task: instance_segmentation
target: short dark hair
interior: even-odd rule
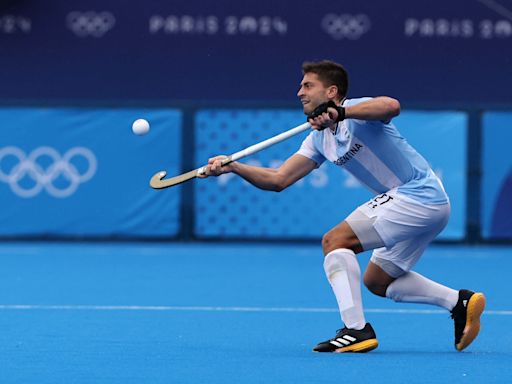
[[[315,73],[324,86],[329,86],[333,85],[337,86],[340,99],[344,99],[347,95],[349,82],[348,81],[348,75],[346,69],[341,64],[328,60],[322,60],[324,61],[312,62],[303,62],[302,69],[303,74],[310,73]]]

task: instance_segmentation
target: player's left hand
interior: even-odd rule
[[[206,178],[210,176],[218,176],[222,174],[232,172],[234,164],[230,163],[222,166],[222,161],[227,157],[224,155],[220,155],[211,158],[208,160],[208,164],[204,167],[204,173],[198,175],[197,177],[202,178]]]

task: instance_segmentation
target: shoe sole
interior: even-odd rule
[[[471,297],[468,303],[467,308],[467,318],[465,327],[463,333],[463,335],[459,343],[455,346],[458,351],[461,351],[471,344],[472,342],[477,336],[480,330],[480,317],[484,310],[486,302],[485,297],[482,293],[474,293]]]
[[[344,353],[348,352],[359,353],[363,353],[368,352],[378,347],[378,340],[376,339],[369,339],[358,343],[345,347],[337,349],[333,352],[338,353]]]

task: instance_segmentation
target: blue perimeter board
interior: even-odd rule
[[[371,192],[346,171],[327,162],[281,193],[262,191],[250,185],[242,179],[231,174],[195,182],[195,232],[198,237],[205,238],[217,237],[230,238],[318,238],[341,221],[356,208],[374,196]],[[466,208],[466,153],[467,115],[461,112],[445,111],[404,111],[394,122],[402,134],[430,163],[435,172],[440,176],[450,197],[452,210],[450,220],[438,239],[460,240],[465,236]],[[302,123],[305,118],[301,110],[200,110],[196,116],[196,165],[204,164],[212,155],[231,154]],[[307,133],[303,133],[240,161],[252,165],[275,168],[298,150]]]

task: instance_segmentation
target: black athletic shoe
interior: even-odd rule
[[[484,310],[485,306],[485,296],[481,293],[477,293],[463,289],[459,291],[459,297],[457,303],[451,312],[455,328],[455,348],[459,351],[461,351],[467,347],[478,335],[480,328],[480,317]]]
[[[320,343],[312,349],[315,352],[334,352],[338,353],[349,352],[367,352],[377,348],[378,344],[375,333],[372,327],[368,322],[362,330],[357,330],[345,328],[338,330],[336,336],[332,339]]]

